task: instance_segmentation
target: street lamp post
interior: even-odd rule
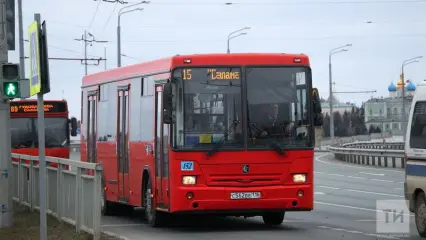
[[[406,65],[419,62],[418,58],[419,59],[423,57],[422,56],[418,56],[404,61],[403,62],[401,66],[401,72],[402,90],[402,121],[403,139],[404,143],[406,140],[406,121],[405,102],[405,87],[404,70],[404,66],[406,66]]]
[[[332,55],[342,52],[345,52],[349,50],[347,48],[352,46],[352,44],[346,44],[346,45],[335,48],[330,51],[329,56],[329,99],[330,119],[330,137],[333,142],[334,138],[334,122],[333,103],[333,99],[332,80],[332,66],[331,59]]]
[[[249,27],[245,27],[243,28],[230,33],[228,36],[227,43],[227,53],[230,53],[230,40],[237,37],[242,35],[246,35],[247,33],[248,32],[243,32],[241,31],[248,30],[251,28]],[[240,33],[234,36],[231,36],[234,34],[236,33]]]
[[[141,2],[134,4],[121,8],[118,13],[118,17],[117,34],[117,63],[118,67],[121,67],[121,25],[120,27],[121,19],[121,15],[123,15],[123,14],[135,11],[141,11],[144,9],[142,8],[137,8],[125,11],[122,10],[124,10],[131,7],[135,7],[134,6],[146,3],[147,2]]]

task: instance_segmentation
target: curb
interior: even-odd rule
[[[111,233],[113,232],[105,231],[101,231],[103,235],[105,235],[112,238],[123,240],[129,240],[125,237],[121,236],[117,234]]]

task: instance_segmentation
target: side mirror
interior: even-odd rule
[[[163,123],[168,124],[169,124],[173,123],[172,110],[173,95],[172,94],[172,84],[170,83],[166,83],[163,88],[163,93],[162,97],[163,103]]]
[[[73,116],[70,120],[71,126],[71,136],[77,136],[77,119],[74,117]]]
[[[322,113],[321,103],[320,101],[319,92],[317,88],[313,88],[312,91],[313,110],[314,120],[314,126],[322,126],[323,124],[324,117]]]

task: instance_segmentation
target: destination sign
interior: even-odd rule
[[[207,77],[207,80],[211,81],[224,80],[240,80],[241,78],[240,68],[186,68],[181,70],[182,72],[182,79],[185,80],[205,80]]]
[[[38,109],[37,103],[35,102],[10,102],[10,113],[37,113]],[[67,107],[65,102],[51,102],[45,101],[44,104],[44,112],[51,113],[60,113],[67,112]]]

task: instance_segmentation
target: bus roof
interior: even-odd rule
[[[82,87],[118,80],[122,80],[140,76],[157,74],[169,72],[173,68],[181,66],[221,65],[294,65],[302,65],[306,66],[310,65],[309,58],[307,55],[303,54],[268,53],[236,53],[232,54],[222,53],[217,54],[205,54],[179,55],[126,66],[84,76],[82,82]],[[301,60],[295,63],[295,59],[299,59]],[[183,63],[189,59],[190,63]]]

